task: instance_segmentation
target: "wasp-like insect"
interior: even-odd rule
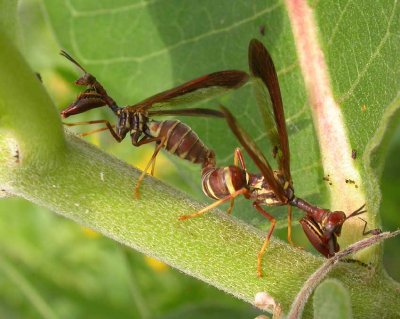
[[[135,185],[135,195],[138,199],[140,185],[148,169],[152,166],[151,174],[153,174],[155,162],[158,153],[163,148],[169,152],[178,156],[183,159],[206,166],[215,165],[215,153],[205,145],[191,128],[178,120],[171,120],[159,121],[152,119],[153,116],[172,115],[204,116],[220,118],[224,116],[220,111],[202,108],[157,110],[161,107],[168,107],[204,100],[232,89],[237,89],[248,81],[248,74],[242,71],[234,70],[229,70],[212,73],[198,78],[166,91],[157,94],[131,106],[119,107],[113,99],[94,76],[86,71],[82,66],[65,51],[61,51],[61,54],[77,66],[85,74],[74,83],[88,87],[79,95],[75,101],[60,113],[64,118],[103,106],[108,106],[116,116],[118,120],[115,126],[106,120],[99,120],[75,123],[64,123],[70,126],[89,124],[104,124],[106,127],[82,134],[82,136],[101,131],[108,130],[117,142],[121,142],[129,132],[133,146],[139,146],[154,142],[156,146],[155,150],[145,169]]]
[[[266,158],[251,137],[243,130],[230,111],[222,106],[222,111],[232,131],[260,171],[259,173],[249,173],[246,168],[243,156],[239,148],[235,150],[234,157],[234,165],[220,168],[211,163],[202,169],[202,183],[204,194],[218,201],[193,214],[180,216],[180,220],[184,220],[200,215],[225,202],[232,201],[228,212],[232,210],[234,198],[240,195],[253,201],[253,207],[271,222],[266,238],[258,254],[257,265],[257,276],[262,277],[262,258],[266,250],[275,226],[276,220],[261,206],[279,206],[288,205],[288,240],[292,245],[291,234],[291,209],[293,205],[306,213],[300,222],[305,233],[312,245],[323,255],[328,258],[334,255],[340,248],[336,238],[341,234],[342,225],[347,219],[364,213],[365,204],[347,216],[343,211],[332,211],[315,206],[295,196],[290,169],[290,153],[283,106],[277,74],[271,56],[262,43],[257,40],[251,40],[249,47],[249,62],[250,72],[255,84],[255,91],[262,114],[266,117],[267,129],[275,128],[274,132],[267,134],[271,138],[273,147],[273,154],[278,163],[278,170],[273,170]],[[363,234],[377,234],[380,230],[365,231],[364,227]],[[272,103],[272,110],[268,107]]]

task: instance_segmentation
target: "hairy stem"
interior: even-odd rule
[[[39,169],[45,170],[63,155],[65,145],[60,118],[44,88],[34,72],[30,69],[20,53],[4,33],[0,32],[0,120],[1,128],[6,131],[10,139],[14,139],[14,156],[18,156],[19,162],[28,165],[35,165]]]

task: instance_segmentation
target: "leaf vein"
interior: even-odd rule
[[[178,42],[172,45],[165,47],[160,50],[147,54],[144,56],[135,57],[129,56],[122,56],[113,58],[101,59],[89,59],[84,58],[83,54],[79,51],[79,47],[76,42],[75,34],[70,34],[71,41],[82,63],[87,64],[101,64],[108,65],[114,63],[120,63],[131,62],[142,63],[155,57],[165,54],[182,46],[191,43],[199,42],[201,40],[224,32],[228,32],[243,25],[251,22],[257,19],[265,14],[269,13],[277,9],[282,6],[282,2],[278,1],[273,5],[264,9],[265,10],[260,11],[254,15],[245,18],[234,23],[229,26],[213,30],[209,32],[201,34],[195,37],[189,38]]]

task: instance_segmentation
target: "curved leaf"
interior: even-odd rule
[[[341,282],[335,279],[328,279],[321,283],[315,291],[313,300],[314,312],[314,318],[339,319],[349,319],[353,318],[352,313],[350,296],[348,291]]]

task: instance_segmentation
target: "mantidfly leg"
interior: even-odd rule
[[[102,128],[88,132],[80,134],[80,136],[86,136],[95,133],[100,132],[105,130],[109,130],[112,135],[117,142],[121,142],[122,140],[115,131],[114,129],[115,125],[112,125],[109,121],[105,120],[96,120],[92,121],[78,122],[73,123],[69,123],[63,122],[64,125],[69,126],[91,125],[96,124],[105,124],[107,128]]]
[[[377,228],[378,229],[372,229],[368,231],[366,231],[366,229],[368,222],[363,219],[359,217],[359,219],[363,221],[364,223],[363,233],[364,237],[366,235],[372,234],[373,235],[378,235],[382,233],[382,230]]]
[[[242,152],[241,152],[240,148],[236,148],[234,152],[234,166],[238,166],[239,162],[244,171],[246,171],[246,168]],[[230,206],[227,210],[227,214],[231,214],[234,204],[234,199],[233,197],[230,201]]]
[[[179,220],[185,220],[199,216],[222,204],[227,201],[232,199],[240,195],[248,193],[248,191],[246,188],[242,188],[227,196],[217,201],[210,205],[195,213],[188,215],[183,215],[179,217]]]
[[[264,242],[258,254],[257,259],[257,275],[258,277],[262,277],[262,258],[268,246],[270,239],[275,227],[276,221],[274,217],[272,216],[267,212],[256,202],[253,202],[253,207],[257,209],[257,211],[270,220],[271,224],[270,228],[268,232]]]
[[[80,133],[79,136],[82,137],[88,136],[93,134],[109,130],[109,128],[108,127],[105,127],[101,128],[94,130],[86,132]],[[112,125],[113,129],[115,126],[116,125]]]
[[[153,176],[154,176],[155,167],[156,161],[157,158],[155,158],[153,162],[151,167],[151,171],[150,175]],[[155,148],[154,152],[155,152],[157,148],[157,144],[155,144]]]
[[[160,138],[151,138],[143,139],[139,142],[137,146],[153,142],[154,141],[159,141],[154,151],[152,156],[146,166],[136,183],[134,191],[134,195],[136,199],[139,199],[140,197],[139,189],[149,167],[154,163],[157,156],[159,152],[163,147],[165,142],[168,139],[164,137]]]
[[[291,234],[292,235],[291,229],[292,221],[292,206],[288,205],[288,231],[287,236],[288,242],[289,242],[291,246],[295,246],[292,240]]]

